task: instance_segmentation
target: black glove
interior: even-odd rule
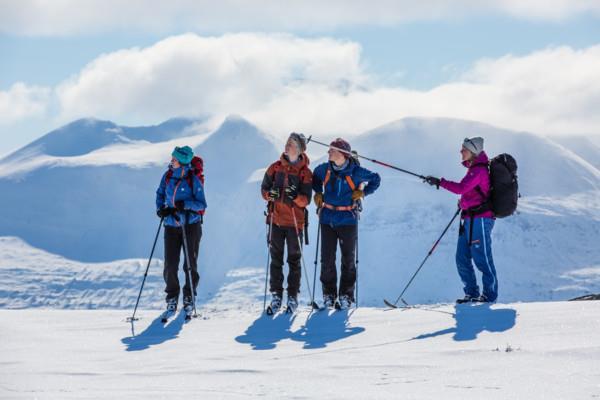
[[[164,206],[157,210],[157,216],[161,218],[165,218],[169,216],[174,214],[176,211],[176,209],[171,207],[166,207]]]
[[[185,205],[184,201],[180,200],[175,202],[175,206],[177,211],[182,212],[185,210]]]
[[[298,188],[294,185],[293,184],[285,188],[285,191],[286,197],[292,201],[298,196]]]
[[[280,189],[275,187],[274,187],[268,192],[268,196],[271,201],[274,201],[280,198]]]
[[[431,176],[427,176],[424,180],[424,181],[432,186],[436,186],[437,189],[439,189],[441,180],[438,178]]]

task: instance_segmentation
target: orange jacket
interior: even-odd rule
[[[285,154],[282,154],[279,160],[270,165],[265,173],[261,187],[262,195],[265,200],[270,201],[269,196],[269,191],[273,188],[279,188],[280,197],[271,204],[267,224],[272,214],[274,224],[284,227],[294,227],[294,214],[296,219],[296,227],[299,231],[303,229],[305,220],[305,208],[310,202],[312,194],[312,173],[308,167],[309,163],[308,157],[304,153],[299,156],[298,162],[294,165],[289,162]],[[292,201],[285,195],[285,189],[294,184],[298,189],[298,196]]]

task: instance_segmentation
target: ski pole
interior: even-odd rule
[[[148,272],[155,248],[160,231],[165,217],[161,217],[159,225],[154,241],[149,259],[147,265],[143,279],[138,296],[136,302],[132,316],[127,318],[127,322],[132,322],[137,320],[135,317],[139,302]]]
[[[358,243],[358,220],[357,223],[357,231],[355,241],[355,263],[356,275],[356,279],[355,286],[356,284],[355,293],[355,308],[358,308],[358,304],[359,296],[358,298],[359,290],[358,278],[359,276],[358,274],[359,268]]]
[[[358,308],[359,281],[358,280],[359,274],[358,276],[359,267],[358,236],[360,216],[362,211],[362,201],[360,200],[355,201],[355,205],[357,212],[357,230],[355,240],[355,271],[356,269],[355,277],[356,275],[355,284],[355,308]],[[359,190],[364,191],[365,184],[367,183],[363,182],[359,186]]]
[[[453,217],[426,256],[407,284],[398,297],[394,303],[389,302],[389,301],[384,299],[384,303],[391,308],[398,308],[397,304],[401,300],[405,305],[409,305],[402,297],[414,279],[429,257],[434,251],[437,246],[456,218],[459,214],[462,209],[458,208]]]
[[[192,278],[191,265],[191,260],[189,256],[190,254],[188,250],[189,249],[187,240],[187,236],[185,228],[187,225],[187,209],[184,213],[185,217],[184,218],[184,223],[182,226],[182,230],[184,249],[184,254],[185,262],[187,266],[187,276],[189,283],[190,291],[192,299],[193,307],[193,313],[194,311],[193,317],[196,318],[197,316],[195,300],[194,287]],[[178,221],[178,218],[175,214],[175,216]]]
[[[292,208],[290,209],[293,217],[294,223],[294,227],[296,232],[298,244],[299,246],[301,257],[302,268],[303,268],[308,290],[309,293],[314,293],[314,291],[311,291],[310,284],[307,273],[307,270],[305,264],[303,253],[302,241],[300,240],[299,231],[297,225],[297,221],[294,210],[294,206],[292,203]],[[310,304],[312,308],[314,302],[314,298],[310,298],[311,301]]]
[[[270,249],[272,237],[272,231],[273,217],[271,214],[273,205],[272,201],[267,204],[267,211],[265,214],[269,219],[267,238],[267,242],[268,254],[266,270],[265,279],[264,291],[263,308],[264,313],[266,309],[267,287],[268,283],[270,263]]]
[[[316,242],[316,251],[314,265],[313,284],[311,307],[316,308],[317,306],[315,302],[316,282],[317,264],[318,260],[319,248],[320,233],[321,229],[320,216],[321,208],[317,208],[318,222],[318,226]]]
[[[312,141],[313,142],[320,145],[331,148],[343,153],[348,154],[353,157],[360,158],[364,159],[383,166],[411,175],[417,177],[421,179],[426,179],[426,177],[422,175],[403,169],[381,161],[363,156],[357,153],[349,151],[333,146],[320,142],[312,138],[310,135],[307,140],[307,144]]]

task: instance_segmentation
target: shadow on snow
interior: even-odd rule
[[[489,304],[473,305],[468,305],[456,305],[454,316],[456,326],[442,330],[417,336],[412,340],[419,339],[424,339],[454,333],[453,339],[456,341],[465,341],[477,339],[478,334],[484,331],[493,332],[503,332],[513,328],[516,322],[516,310],[507,308],[499,309],[492,309]]]
[[[185,312],[180,312],[177,317],[171,320],[166,324],[162,323],[161,320],[162,313],[142,332],[138,335],[134,334],[132,325],[132,336],[121,339],[121,342],[127,346],[125,351],[136,351],[145,350],[153,346],[160,344],[178,337],[179,334],[185,322]]]
[[[337,311],[333,312],[324,311],[311,313],[302,327],[292,333],[291,328],[295,317],[284,313],[278,315],[274,318],[266,315],[262,315],[252,323],[242,335],[236,337],[236,342],[250,344],[254,350],[265,350],[274,349],[277,343],[283,340],[288,339],[304,343],[303,349],[317,349],[326,347],[330,343],[364,332],[366,328],[349,326],[349,318],[352,312],[344,311]]]

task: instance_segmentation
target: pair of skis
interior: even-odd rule
[[[293,308],[293,309],[287,306],[285,307],[279,307],[278,309],[274,309],[270,304],[269,306],[267,306],[265,310],[265,314],[269,316],[272,316],[276,314],[281,310],[282,311],[286,314],[295,314],[298,310],[299,307]],[[309,306],[311,307],[311,311],[313,310],[320,311],[326,308],[321,308],[316,302],[312,302]]]
[[[177,310],[165,310],[161,316],[161,322],[163,323],[167,323],[177,312]],[[193,308],[190,307],[189,309],[185,309],[183,310],[185,314],[184,321],[188,322],[189,321],[193,318],[195,318],[198,316],[193,313]]]

